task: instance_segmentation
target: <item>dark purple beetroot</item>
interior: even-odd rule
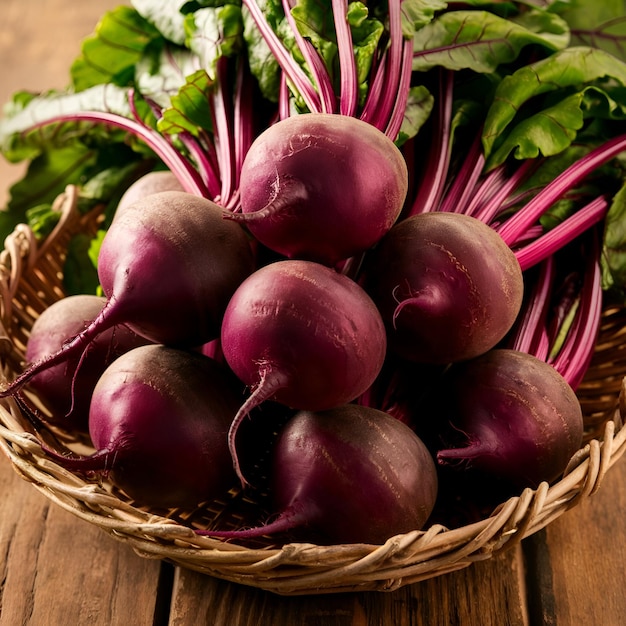
[[[89,404],[93,390],[99,378],[109,364],[129,350],[149,342],[123,325],[109,328],[99,335],[88,345],[83,354],[79,354],[65,362],[44,370],[31,379],[28,387],[34,391],[50,412],[47,422],[55,423],[67,430],[78,430],[87,432]],[[63,344],[79,333],[94,319],[98,316],[107,299],[93,295],[85,294],[69,296],[56,302],[45,310],[33,324],[27,345],[25,356],[27,366],[57,352]]]
[[[239,531],[206,531],[208,535],[235,538],[255,537],[266,534],[292,532],[299,540],[335,543],[383,543],[392,536],[423,528],[434,506],[438,482],[434,461],[423,443],[408,426],[381,411],[350,403],[331,410],[319,412],[300,411],[289,420],[279,435],[273,451],[271,489],[278,518],[265,525]]]
[[[93,455],[80,457],[63,456],[48,449],[47,453],[63,466],[75,471],[107,473],[112,482],[140,504],[155,507],[194,507],[205,501],[224,495],[236,482],[227,441],[228,428],[240,404],[241,387],[232,373],[213,360],[196,352],[189,352],[159,345],[150,345],[137,348],[119,357],[103,374],[94,390],[89,417],[89,431],[96,451]]]
[[[441,399],[438,418],[449,438],[437,452],[438,462],[475,477],[474,483],[487,493],[493,485],[509,485],[516,489],[527,487],[536,487],[543,481],[553,481],[561,475],[570,459],[582,446],[583,422],[581,406],[574,392],[563,377],[550,365],[529,354],[507,349],[496,349],[470,361],[452,367],[445,376],[438,391]],[[444,427],[448,421],[451,428]]]
[[[433,212],[415,215],[397,223],[383,239],[368,261],[366,272],[366,289],[378,307],[387,326],[390,349],[403,358],[420,363],[445,364],[475,357],[496,346],[511,328],[520,310],[523,293],[522,272],[514,254],[495,231],[481,221],[463,214]]]
[[[334,114],[300,114],[284,119],[271,126],[258,136],[247,153],[241,172],[241,198],[242,212],[229,215],[233,219],[241,220],[261,243],[286,257],[311,260],[333,266],[339,261],[360,253],[371,247],[388,231],[398,218],[407,195],[408,175],[406,163],[399,149],[386,135],[370,124],[353,117]]]

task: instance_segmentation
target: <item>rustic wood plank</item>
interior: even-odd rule
[[[600,624],[608,626],[626,623],[626,595],[624,591],[623,578],[626,571],[626,525],[623,520],[626,509],[626,459],[622,459],[610,471],[596,494],[552,523],[543,531],[527,541],[529,563],[535,572],[535,580],[529,578],[530,611],[535,623],[547,625],[576,624]]]
[[[131,618],[134,625],[152,625],[158,607],[157,588],[161,566],[159,562],[139,557],[127,546],[107,536],[98,528],[80,520],[50,502],[15,473],[3,454],[0,458],[0,592],[0,624],[25,624],[59,626],[70,624],[127,624]]]
[[[323,624],[329,626],[393,625],[398,626],[526,626],[526,620],[523,574],[519,552],[513,550],[504,554],[461,571],[407,586],[393,592],[347,593],[313,596],[287,597],[214,579],[194,572],[176,569],[170,619],[170,626],[210,623],[215,626],[256,626],[260,623],[275,626],[289,626]]]

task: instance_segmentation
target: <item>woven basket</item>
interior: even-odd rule
[[[540,529],[595,492],[609,469],[626,450],[626,428],[622,428],[626,409],[623,375],[626,371],[626,309],[605,310],[596,353],[589,372],[578,393],[586,419],[585,446],[574,456],[563,478],[551,486],[545,484],[504,501],[483,519],[451,529],[437,525],[390,538],[383,546],[361,544],[324,546],[299,543],[277,544],[270,538],[245,545],[198,536],[190,528],[195,525],[240,526],[257,517],[256,503],[235,489],[222,501],[215,501],[195,511],[151,511],[137,506],[105,480],[89,481],[62,468],[44,456],[24,410],[11,399],[0,402],[0,446],[18,473],[51,500],[78,517],[103,529],[115,539],[127,542],[140,555],[164,560],[217,577],[286,595],[372,590],[389,591],[408,584],[457,570],[509,548]],[[57,227],[43,242],[37,242],[30,229],[20,224],[7,239],[0,260],[0,354],[5,378],[10,379],[23,368],[23,357],[29,330],[37,316],[48,306],[63,296],[62,270],[69,239],[78,232],[93,232],[99,220],[98,212],[81,216],[76,209],[77,190],[69,186],[55,204],[62,216]],[[59,432],[68,447],[85,445]]]

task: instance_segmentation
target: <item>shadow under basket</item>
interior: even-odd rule
[[[626,409],[623,375],[626,370],[626,308],[605,309],[594,359],[578,394],[585,418],[585,444],[572,459],[563,477],[552,485],[543,484],[504,501],[483,518],[451,529],[439,524],[389,538],[385,545],[318,545],[307,543],[277,543],[276,538],[261,538],[252,543],[227,542],[197,535],[192,527],[233,527],[251,525],[258,517],[258,502],[235,489],[222,500],[208,503],[194,511],[167,510],[157,511],[139,507],[105,479],[93,480],[74,474],[50,460],[42,451],[24,408],[12,399],[0,400],[0,446],[16,471],[53,502],[132,547],[141,556],[160,559],[219,578],[285,595],[317,594],[348,591],[387,591],[463,568],[511,548],[596,492],[606,473],[626,449],[626,428],[622,428]],[[74,234],[95,232],[100,216],[97,212],[83,216],[77,211],[77,190],[70,186],[55,202],[61,217],[55,230],[40,243],[28,227],[20,224],[7,239],[0,257],[0,357],[7,381],[22,371],[25,348],[31,326],[40,313],[63,296],[63,268],[69,243]],[[56,435],[70,448],[85,444],[60,431]]]

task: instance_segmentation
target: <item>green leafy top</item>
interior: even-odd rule
[[[626,63],[622,62],[603,50],[585,47],[570,47],[535,63],[524,66],[502,79],[496,90],[494,99],[484,124],[483,143],[491,167],[502,164],[512,150],[519,159],[535,158],[540,153],[546,156],[554,155],[569,146],[583,126],[586,116],[610,116],[623,119],[625,111],[623,98],[624,92],[615,86],[626,87]],[[549,94],[550,98],[543,99],[544,106],[537,107],[537,98]],[[622,100],[615,100],[611,93]]]
[[[519,14],[510,20],[485,11],[459,11],[445,12],[416,32],[414,38],[413,70],[425,71],[437,66],[457,71],[464,69],[469,69],[481,73],[494,72],[499,66],[508,64],[516,60],[524,46],[538,45],[550,52],[564,48],[569,42],[569,32],[566,22],[557,15],[543,11],[532,11]]]

